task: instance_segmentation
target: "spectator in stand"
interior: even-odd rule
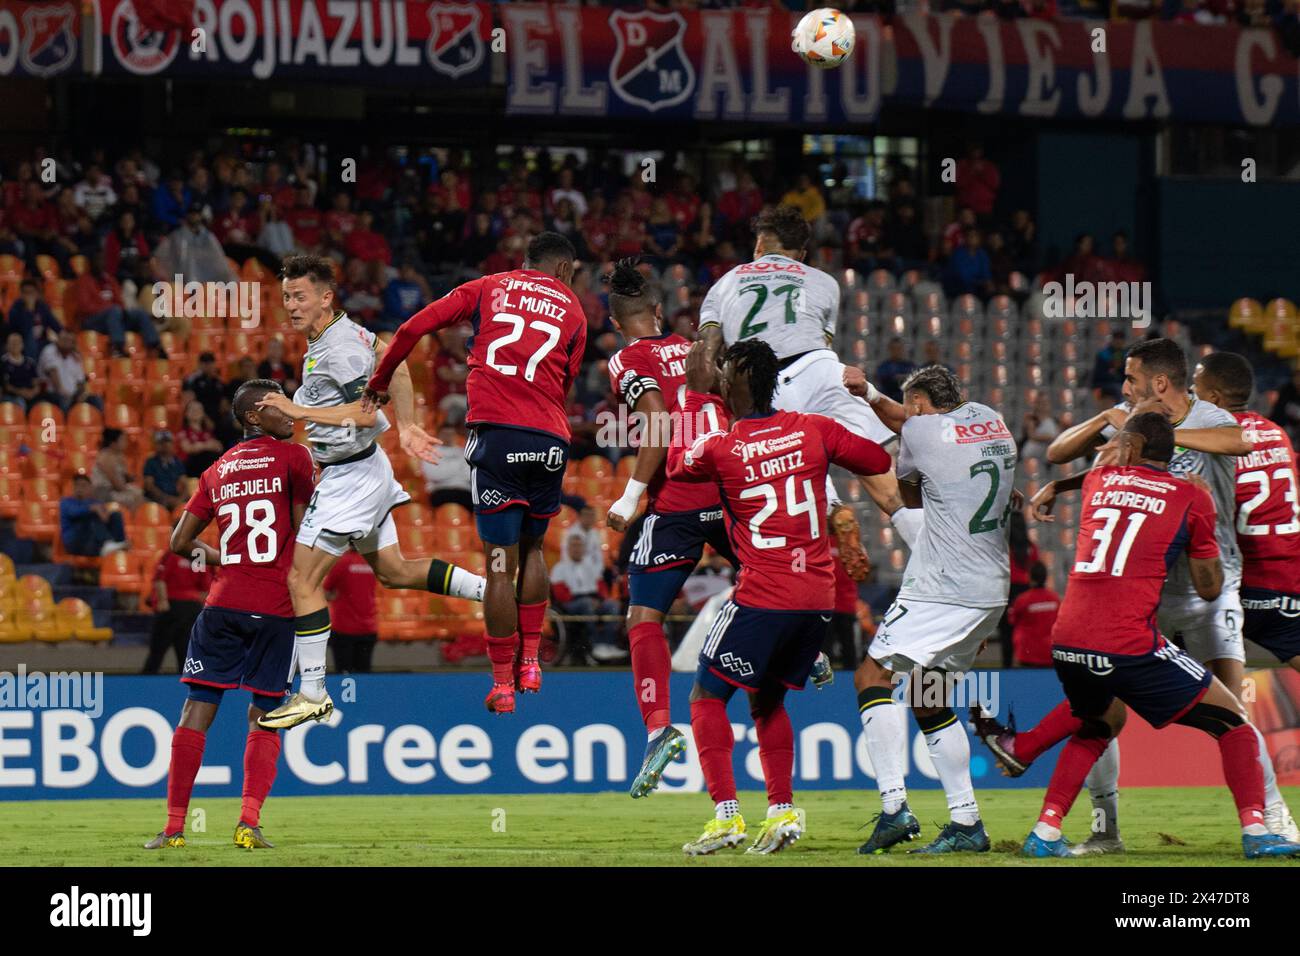
[[[348,236],[345,245],[345,250],[349,256],[360,259],[364,262],[381,262],[386,265],[392,265],[392,253],[387,240],[383,235],[373,229],[374,217],[368,210],[360,213],[356,226]]]
[[[1008,611],[1008,620],[1011,626],[1015,663],[1027,667],[1052,667],[1051,632],[1058,614],[1061,598],[1056,592],[1046,586],[1047,568],[1041,561],[1035,561],[1029,569],[1030,587],[1013,600]]]
[[[581,227],[580,222],[573,205],[567,198],[561,198],[548,222],[547,228],[566,236],[574,243],[581,257],[584,247],[582,243]]]
[[[128,548],[121,510],[117,505],[100,502],[94,499],[90,477],[78,473],[73,479],[73,495],[61,499],[59,509],[61,542],[66,553],[81,556],[99,556],[111,554]]]
[[[465,345],[468,326],[462,326],[441,330],[437,334],[440,347],[433,360],[432,400],[444,414],[447,421],[456,426],[464,422],[467,411],[466,382],[468,377],[468,357]]]
[[[941,241],[950,254],[959,247],[967,231],[977,225],[975,212],[970,206],[963,206],[959,208],[957,218],[952,222],[945,226],[941,234]]]
[[[183,275],[186,282],[226,282],[238,279],[227,260],[225,251],[215,235],[204,224],[202,207],[194,204],[189,207],[183,224],[168,235],[158,246],[156,254],[159,265],[165,276]]]
[[[1053,414],[1050,398],[1045,392],[1039,392],[1036,397],[1031,408],[1026,412],[1019,442],[1021,459],[1045,459],[1047,448],[1060,432],[1061,428]]]
[[[923,354],[921,367],[926,367],[934,365],[941,366],[952,372],[952,368],[943,359],[941,348],[938,340],[934,338],[928,338],[923,344]]]
[[[681,231],[684,235],[698,219],[703,204],[701,196],[694,179],[690,174],[683,172],[676,176],[672,190],[666,195],[666,201]]]
[[[114,225],[105,236],[103,255],[105,270],[122,284],[129,281],[140,287],[147,278],[150,247],[138,225],[134,212],[126,208],[117,215]],[[169,275],[165,281],[173,281],[173,277]]]
[[[324,216],[324,227],[326,232],[336,245],[343,248],[347,238],[356,226],[358,217],[352,208],[352,200],[350,194],[343,192],[338,192],[333,195],[331,208]]]
[[[554,605],[561,614],[588,617],[600,615],[617,617],[622,612],[619,603],[608,598],[608,586],[604,579],[601,563],[589,560],[586,538],[581,534],[573,534],[566,537],[563,555],[550,571]],[[591,655],[599,664],[626,660],[628,653],[617,646],[618,621],[571,622],[569,626],[585,632],[591,647]]]
[[[257,369],[257,377],[279,382],[288,397],[292,397],[298,386],[297,376],[297,367],[286,359],[284,341],[278,335],[268,341],[265,357]]]
[[[297,248],[313,254],[319,251],[324,234],[324,220],[321,213],[312,202],[312,188],[306,184],[300,184],[296,191],[296,204],[284,213],[284,219],[292,231]]]
[[[994,291],[998,294],[1009,294],[1011,290],[1011,275],[1015,268],[1015,263],[1007,250],[1005,239],[1001,232],[996,230],[989,233],[987,237],[987,249],[990,261]]]
[[[429,194],[441,197],[444,201],[447,208],[455,208],[467,210],[472,207],[473,201],[471,185],[468,179],[451,169],[443,169],[439,175],[438,182],[429,186]]]
[[[880,261],[884,238],[885,205],[881,202],[873,202],[860,209],[859,214],[849,224],[846,236],[845,263],[860,272],[867,273],[877,268],[893,268],[895,263]]]
[[[256,244],[261,225],[257,212],[253,209],[245,189],[237,187],[231,191],[229,206],[214,220],[212,231],[227,254],[232,258],[242,261],[258,252]]]
[[[557,183],[548,193],[546,208],[553,213],[558,213],[561,201],[567,200],[572,207],[576,219],[581,220],[588,213],[588,202],[583,193],[574,186],[574,170],[566,167],[559,171]]]
[[[102,433],[100,449],[96,457],[91,476],[93,491],[97,498],[115,503],[133,510],[144,500],[141,488],[130,471],[127,459],[128,437],[124,431],[113,428],[105,428]]]
[[[369,673],[372,669],[372,658],[377,639],[377,616],[376,577],[368,561],[356,551],[349,549],[334,565],[324,579],[323,588],[328,602],[332,630],[330,644],[333,655],[332,673]]]
[[[25,184],[22,201],[10,207],[7,212],[11,229],[22,244],[26,254],[28,267],[35,273],[35,256],[45,254],[61,257],[60,266],[66,270],[67,266],[65,251],[57,240],[58,218],[53,206],[47,200],[40,184],[33,179]]]
[[[648,254],[670,262],[675,260],[680,250],[681,242],[681,230],[666,199],[659,198],[654,201],[646,226],[644,251]]]
[[[990,226],[1000,184],[1000,174],[997,166],[985,158],[982,145],[974,143],[969,146],[966,157],[957,163],[955,196],[957,205],[971,208],[985,227]]]
[[[296,249],[292,230],[281,218],[278,206],[269,199],[264,199],[259,206],[258,217],[262,225],[257,240],[258,246],[267,251],[271,255],[279,259],[295,253]]]
[[[184,463],[186,476],[198,479],[206,469],[218,459],[224,450],[224,446],[214,435],[211,422],[202,405],[197,399],[186,404],[183,425],[177,436],[178,455]]]
[[[21,259],[25,257],[26,253],[24,245],[12,228],[8,208],[0,204],[0,255],[11,255]]]
[[[381,330],[394,331],[407,319],[427,303],[433,300],[433,296],[428,283],[411,262],[407,261],[402,263],[396,276],[392,278],[384,288],[382,316],[376,326]]]
[[[99,247],[99,237],[92,222],[86,214],[76,206],[71,192],[66,190],[59,194],[55,202],[56,218],[56,243],[60,249],[55,253],[64,268],[70,268],[72,256],[88,255]]]
[[[6,350],[0,358],[0,401],[16,404],[25,411],[33,404],[42,400],[52,400],[53,396],[45,394],[45,384],[39,374],[36,362],[24,352],[23,336],[12,331],[6,338]]]
[[[617,220],[607,212],[605,198],[599,193],[591,198],[588,210],[581,223],[581,236],[592,258],[601,261],[611,256],[617,229]]]
[[[798,208],[808,222],[815,223],[826,213],[826,203],[821,191],[808,174],[802,172],[797,178],[794,187],[785,193],[781,200],[781,205],[790,205]]]
[[[176,454],[174,438],[170,430],[160,429],[153,436],[154,454],[144,462],[142,487],[144,498],[161,504],[170,511],[186,501],[182,481],[185,477],[184,465]]]
[[[912,202],[904,202],[894,206],[892,218],[887,220],[882,243],[885,253],[893,257],[900,272],[912,269],[927,269],[930,258],[930,243],[917,218],[917,210]]]
[[[37,364],[39,374],[47,383],[65,413],[77,402],[86,402],[102,410],[102,401],[99,396],[86,394],[87,378],[83,360],[76,346],[75,335],[66,329],[59,333],[57,340],[46,345],[42,351]]]
[[[280,162],[273,160],[267,163],[264,180],[261,189],[261,194],[270,198],[276,209],[281,216],[292,207],[296,199],[296,193],[291,183],[285,175],[284,167]]]
[[[207,416],[214,421],[220,413],[220,405],[225,393],[225,386],[218,372],[215,355],[210,352],[202,352],[199,357],[198,369],[184,380],[182,386],[184,391],[189,393],[199,402]]]
[[[151,211],[153,221],[166,231],[178,228],[192,204],[192,194],[178,170],[170,175],[165,186],[154,191]]]
[[[15,301],[9,313],[7,328],[9,333],[19,334],[23,339],[25,355],[37,361],[46,346],[57,341],[63,327],[44,300],[40,283],[34,278],[25,278],[21,281],[19,298]]]
[[[963,244],[955,249],[950,256],[944,279],[944,291],[950,297],[970,293],[985,299],[993,293],[991,264],[988,254],[981,246],[981,237],[978,229],[973,227],[966,230]]]
[[[472,270],[477,274],[481,273],[480,265],[495,251],[499,240],[492,230],[492,221],[488,213],[480,211],[475,213],[471,232],[460,245],[460,253],[459,262],[468,270]]]
[[[384,265],[378,261],[367,263],[354,258],[348,260],[344,270],[345,277],[337,296],[342,308],[352,319],[368,328],[376,328],[383,306],[383,287],[381,282],[384,271]]]
[[[1064,284],[1067,275],[1072,275],[1075,282],[1086,281],[1095,282],[1104,280],[1103,260],[1095,254],[1095,243],[1092,235],[1085,233],[1077,235],[1073,252],[1055,269],[1055,277]]]
[[[204,562],[196,562],[191,558],[164,551],[155,568],[151,590],[154,615],[149,650],[142,670],[142,674],[157,674],[168,649],[173,651],[178,672],[183,670],[190,633],[215,579],[215,571]]]
[[[140,335],[147,347],[160,358],[168,358],[162,347],[157,329],[148,313],[140,309],[125,307],[121,287],[116,278],[106,270],[103,252],[97,252],[91,257],[88,271],[77,279],[74,287],[76,320],[83,330],[91,330],[107,334],[114,357],[126,357],[126,331],[133,331]]]
[[[1008,253],[1011,257],[1017,270],[1032,278],[1038,271],[1038,261],[1036,231],[1036,224],[1026,209],[1018,209],[1012,214],[1011,224],[1006,236]]]
[[[619,196],[615,206],[615,218],[612,256],[618,258],[637,256],[644,250],[646,239],[646,228],[644,219],[637,217],[634,202],[628,195]]]
[[[1106,281],[1133,282],[1147,281],[1147,270],[1144,264],[1132,258],[1129,252],[1129,245],[1127,233],[1119,229],[1112,237],[1112,256],[1102,261]]]
[[[117,203],[117,196],[113,188],[111,180],[102,170],[99,165],[92,163],[87,168],[85,177],[73,190],[73,202],[87,215],[92,222],[96,222]]]
[[[472,509],[471,476],[464,449],[458,440],[458,434],[455,428],[444,424],[438,431],[438,438],[442,443],[438,450],[439,458],[437,463],[421,462],[421,469],[432,507],[448,503],[460,504],[467,509]]]
[[[1094,397],[1100,407],[1108,408],[1122,400],[1122,388],[1124,380],[1124,369],[1127,347],[1125,333],[1121,331],[1113,331],[1108,342],[1098,353],[1095,360],[1091,383]]]
[[[723,193],[719,201],[718,211],[730,236],[737,241],[748,236],[751,220],[761,212],[765,201],[763,193],[758,187],[752,175],[747,171],[742,171],[737,178],[736,187]]]
[[[901,337],[892,337],[887,345],[887,359],[881,362],[874,377],[874,382],[881,393],[898,402],[902,403],[902,383],[919,367],[907,357],[906,345]]]
[[[1300,444],[1300,366],[1293,371],[1293,376],[1279,390],[1273,406],[1268,416],[1270,420],[1287,430],[1294,444]]]
[[[422,210],[415,218],[413,224],[416,237],[416,249],[423,262],[430,268],[439,269],[456,261],[467,221],[466,211],[461,209],[452,210],[447,207],[445,198],[438,195],[430,195],[425,198]]]
[[[606,565],[606,561],[603,547],[604,543],[600,530],[597,524],[598,516],[594,506],[585,503],[578,509],[579,521],[568,529],[567,537],[579,536],[583,538],[585,559],[590,562],[603,574]]]

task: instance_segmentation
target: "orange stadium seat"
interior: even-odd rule
[[[188,342],[176,333],[168,331],[160,333],[160,345],[168,355],[173,362],[179,363],[184,368],[188,354]],[[180,374],[179,368],[176,374]]]
[[[22,602],[33,601],[47,605],[52,605],[53,601],[51,585],[47,579],[39,575],[33,574],[27,574],[18,578],[17,584]]]
[[[61,473],[64,456],[62,448],[57,445],[36,444],[31,447],[28,455],[25,460],[26,466],[26,475],[30,478],[56,478]]]
[[[72,406],[68,414],[66,423],[69,428],[85,428],[99,430],[103,428],[103,414],[96,406],[83,402]]]
[[[50,402],[38,402],[29,409],[27,419],[29,426],[35,429],[42,429],[51,423],[57,428],[62,428],[65,423],[65,417],[60,407]]]
[[[23,409],[18,404],[10,402],[0,403],[0,428],[26,427],[27,419]]]
[[[104,425],[124,431],[134,440],[141,430],[140,420],[136,410],[130,403],[116,403],[107,405],[106,409]]]
[[[145,502],[135,509],[132,518],[132,523],[139,526],[150,526],[170,528],[170,516],[166,509],[160,503],[151,502]]]
[[[94,626],[92,609],[85,601],[74,597],[68,597],[59,602],[56,608],[56,619],[60,630],[79,640],[93,642],[102,642],[111,640],[113,633],[111,628]]]
[[[0,643],[22,643],[32,639],[31,633],[26,626],[20,622],[14,609],[0,606]]]
[[[636,459],[636,455],[625,455],[618,460],[615,470],[615,474],[621,479],[625,481],[632,477],[635,469]]]
[[[1255,299],[1244,297],[1234,301],[1229,310],[1229,326],[1252,334],[1263,334],[1266,328],[1263,306]]]
[[[57,260],[53,256],[42,254],[35,257],[35,262],[38,274],[45,279],[60,279],[61,275]]]
[[[19,477],[6,474],[0,474],[0,517],[9,520],[13,520],[17,518],[19,511],[20,496],[22,491],[22,483]]]
[[[119,551],[100,558],[100,576],[99,581],[101,586],[128,593],[142,594],[147,590],[148,586],[142,573],[138,556],[128,551]]]
[[[64,456],[62,466],[63,475],[68,478],[78,475],[91,476],[97,454],[93,449],[77,449],[68,451]]]
[[[434,513],[435,526],[440,528],[451,527],[460,527],[471,523],[472,515],[469,510],[458,504],[447,503],[439,506]]]
[[[418,501],[396,508],[393,513],[395,521],[399,527],[432,527],[434,523],[433,511],[431,507]]]
[[[582,459],[580,466],[580,474],[587,478],[606,478],[613,474],[613,467],[610,461],[602,455],[589,455]]]
[[[57,643],[71,639],[72,634],[62,632],[59,628],[53,603],[28,602],[19,606],[18,615],[21,626],[25,626],[36,640],[43,642]]]
[[[196,357],[205,352],[210,352],[217,356],[224,355],[224,332],[203,332],[195,330],[189,337],[189,355]]]

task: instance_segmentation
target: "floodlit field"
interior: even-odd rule
[[[1040,790],[985,790],[978,794],[994,850],[987,854],[935,858],[908,856],[900,847],[883,856],[863,857],[854,852],[870,831],[861,828],[880,807],[875,793],[813,790],[797,797],[808,816],[808,835],[793,847],[773,857],[747,856],[738,849],[700,860],[686,860],[679,846],[699,833],[712,811],[705,795],[657,795],[635,802],[624,794],[271,798],[263,814],[263,832],[278,848],[253,852],[235,847],[231,839],[240,806],[237,799],[195,800],[190,811],[203,810],[206,832],[187,832],[187,848],[148,852],[140,848],[164,823],[164,800],[0,802],[0,865],[82,866],[183,865],[546,866],[794,865],[831,866],[971,865],[1010,866],[1210,866],[1243,865],[1233,804],[1225,788],[1132,788],[1121,795],[1121,822],[1129,851],[1123,858],[1032,861],[1019,857],[1019,846],[1037,816]],[[941,791],[912,793],[910,803],[923,825],[922,838],[928,841],[947,817]],[[1065,834],[1074,841],[1086,837],[1088,801],[1085,794],[1071,815]],[[765,810],[761,793],[743,792],[740,801],[752,829]],[[1300,805],[1300,788],[1288,788],[1291,805]],[[1294,865],[1281,860],[1248,865]]]

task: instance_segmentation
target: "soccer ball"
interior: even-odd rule
[[[792,32],[791,46],[793,51],[808,63],[823,70],[838,67],[849,58],[855,43],[855,30],[851,19],[840,11],[833,8],[817,8],[804,15]]]

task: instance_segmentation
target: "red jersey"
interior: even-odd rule
[[[473,324],[473,335],[467,344],[469,373],[466,385],[468,404],[467,424],[496,424],[553,435],[567,442],[571,436],[567,411],[567,394],[578,372],[586,345],[587,324],[581,305],[570,289],[557,279],[539,271],[522,269],[485,276],[465,283],[413,315],[396,331],[368,385],[376,391],[386,391],[394,372],[421,336],[467,319]]]
[[[1236,459],[1237,540],[1243,557],[1242,586],[1300,595],[1300,488],[1294,451],[1286,432],[1275,423],[1252,411],[1233,413],[1242,426],[1243,439],[1254,443],[1254,450]]]
[[[376,578],[372,568],[363,556],[350,549],[333,567],[324,580],[324,590],[337,593],[330,603],[331,627],[335,633],[354,635],[376,634],[377,630],[377,602],[375,589]]]
[[[1032,588],[1021,593],[1008,609],[1008,619],[1013,628],[1012,638],[1015,657],[1020,663],[1032,666],[1052,666],[1051,649],[1051,635],[1060,607],[1061,599],[1052,589],[1045,588]]]
[[[638,339],[614,354],[609,361],[608,370],[613,392],[635,413],[637,404],[646,391],[660,391],[668,416],[676,415],[671,437],[672,443],[684,447],[692,442],[696,436],[728,427],[727,416],[721,405],[710,403],[703,410],[710,427],[683,424],[682,401],[685,395],[685,360],[692,343],[674,333],[666,332],[656,336]],[[648,509],[656,513],[685,512],[717,507],[719,503],[718,488],[712,483],[667,479],[666,460],[648,484]],[[660,425],[648,421],[644,427],[659,432]]]
[[[211,588],[215,577],[213,569],[204,565],[200,571],[194,569],[192,560],[168,551],[163,555],[155,569],[154,578],[155,583],[160,581],[165,585],[168,602],[183,601],[201,603]]]
[[[750,416],[736,421],[729,430],[700,436],[688,450],[669,448],[668,477],[715,481],[720,487],[726,525],[740,567],[733,599],[741,606],[771,610],[831,612],[835,606],[835,578],[825,517],[828,511],[825,490],[828,468],[834,462],[858,475],[882,474],[892,467],[891,457],[877,444],[854,434],[827,417],[779,410],[767,415]],[[683,405],[685,414],[693,416],[713,397],[687,391]]]
[[[1082,509],[1075,560],[1052,635],[1052,644],[1129,655],[1149,653],[1161,645],[1156,617],[1161,591],[1170,566],[1185,550],[1190,558],[1207,559],[1220,555],[1215,536],[1216,513],[1211,497],[1203,490],[1160,469],[1139,465],[1095,467],[1084,480]]]
[[[286,582],[294,550],[293,505],[308,504],[314,489],[314,464],[305,446],[263,435],[242,441],[227,451],[204,472],[186,510],[205,522],[217,519],[220,536],[221,569],[207,597],[206,606],[292,618],[294,614]]]

